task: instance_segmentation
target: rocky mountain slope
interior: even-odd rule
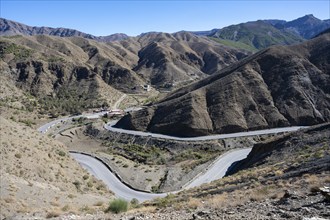
[[[330,28],[330,19],[325,20],[321,20],[315,17],[311,14],[310,14],[294,20],[287,22],[283,24],[275,24],[275,28],[276,27],[280,29],[283,28],[287,30],[289,30],[300,35],[301,36],[306,39],[310,39],[326,29]]]
[[[236,25],[232,25],[221,29],[208,36],[216,39],[231,40],[229,41],[239,42],[247,45],[258,50],[266,48],[272,45],[288,45],[301,42],[303,41],[303,38],[298,35],[291,32],[285,29],[278,29],[272,25],[266,22],[262,21],[255,21],[253,22],[249,22]]]
[[[181,136],[193,136],[217,133],[226,133],[275,127],[295,125],[309,125],[321,123],[330,120],[330,93],[329,89],[330,81],[329,71],[330,49],[330,34],[324,34],[319,37],[298,45],[290,46],[276,46],[268,48],[225,68],[205,79],[173,92],[160,101],[142,110],[130,114],[121,119],[116,126],[128,129],[139,130]]]
[[[158,89],[163,88],[170,90],[197,80],[215,72],[220,69],[233,63],[246,56],[245,52],[220,45],[206,38],[183,32],[174,34],[158,33],[150,33],[118,42],[104,43],[77,37],[67,38],[41,35],[31,36],[22,36],[0,37],[0,57],[2,64],[3,73],[16,79],[18,87],[40,98],[47,96],[45,102],[62,102],[57,99],[74,99],[78,106],[95,107],[100,107],[104,105],[110,105],[121,96],[121,92],[128,93],[139,93],[143,91],[142,85],[149,84]]]
[[[247,169],[255,167],[260,167],[273,166],[282,161],[281,167],[286,167],[286,171],[288,172],[293,170],[312,173],[319,172],[315,170],[325,170],[328,168],[330,161],[330,123],[326,123],[318,126],[288,135],[279,138],[255,145],[247,158],[237,163],[227,174],[232,174]],[[291,160],[296,160],[294,164]]]
[[[44,99],[43,103],[48,103],[44,109],[50,110],[54,107],[57,111],[60,106],[57,106],[64,100],[72,100],[72,102],[67,104],[72,106],[99,107],[103,105],[109,106],[123,94],[116,89],[125,91],[140,81],[139,77],[130,72],[128,68],[121,67],[127,65],[110,53],[105,45],[98,46],[94,46],[97,42],[88,40],[81,38],[62,38],[39,35],[30,37],[22,36],[0,38],[0,55],[2,74],[16,81],[16,86],[24,91],[29,93],[40,99]],[[98,75],[96,64],[104,67],[103,75]],[[67,112],[74,113],[76,109],[68,110]],[[93,50],[96,55],[94,60],[92,56]],[[120,82],[125,79],[125,84]],[[116,64],[112,59],[120,63]],[[111,78],[109,71],[111,68]]]
[[[175,34],[157,33],[150,33],[144,34],[133,39],[136,43],[129,42],[130,45],[138,44],[142,45],[138,52],[139,59],[137,65],[132,69],[150,84],[160,88],[169,88],[178,87],[178,85],[187,84],[212,74],[218,70],[223,68],[245,57],[247,53],[227,47],[221,45],[203,37],[199,37],[187,32],[180,32]],[[124,45],[128,43],[124,41],[119,43]]]
[[[193,32],[196,34],[209,37],[221,43],[239,48],[243,48],[248,50],[255,51],[266,48],[272,45],[289,45],[301,42],[306,39],[310,39],[330,27],[330,20],[321,20],[311,15],[307,15],[292,21],[276,20],[277,19],[269,20],[261,20],[233,25],[219,29],[215,29],[208,31]]]
[[[90,34],[84,33],[77,30],[66,28],[61,28],[41,27],[29,26],[21,23],[2,18],[0,18],[0,36],[5,36],[24,35],[28,36],[37,35],[44,35],[64,37],[81,37],[98,41],[103,42],[108,42],[126,39],[129,37],[125,34],[120,33],[114,34],[107,36],[94,36]]]

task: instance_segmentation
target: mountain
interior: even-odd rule
[[[208,31],[203,31],[191,32],[197,35],[210,37],[212,39],[226,45],[251,51],[255,51],[266,48],[273,45],[289,45],[301,42],[306,39],[310,39],[330,27],[330,20],[321,20],[311,15],[307,15],[289,22],[282,20],[261,20],[248,22],[230,26],[219,29],[215,29]]]
[[[209,36],[210,37],[218,39],[228,40],[245,44],[253,48],[262,49],[268,47],[272,45],[288,45],[299,42],[303,41],[302,38],[288,31],[284,30],[280,30],[269,24],[263,21],[256,21],[254,22],[249,22],[236,25],[232,25],[221,29]]]
[[[137,53],[139,57],[138,63],[133,69],[137,74],[143,78],[150,84],[159,88],[171,88],[180,86],[183,84],[187,84],[212,74],[218,70],[231,64],[246,56],[246,52],[223,46],[206,38],[197,36],[187,32],[179,32],[174,34],[160,33],[150,33],[141,35],[134,39],[136,43],[125,41],[120,42],[117,44],[128,45],[140,44],[141,47]]]
[[[72,114],[80,106],[84,108],[95,107],[100,107],[104,105],[112,105],[114,100],[121,96],[121,92],[128,93],[139,93],[143,91],[142,86],[148,84],[157,89],[165,88],[170,90],[206,77],[246,56],[247,52],[227,47],[219,44],[204,37],[200,37],[186,32],[172,34],[162,33],[147,33],[137,37],[131,37],[125,40],[106,43],[79,37],[62,37],[42,35],[28,36],[8,36],[0,37],[0,60],[2,61],[3,73],[15,78],[18,87],[40,98],[45,98],[44,103],[57,102],[56,106],[62,106],[63,99],[68,100],[73,99],[75,104],[73,109],[65,104]]]
[[[102,42],[108,42],[126,39],[129,37],[125,34],[114,34],[107,36],[92,36],[94,35],[84,33],[73,29],[63,28],[40,27],[34,27],[13,21],[2,18],[0,18],[0,36],[26,35],[27,36],[40,35],[44,35],[64,37],[81,37],[89,39],[91,39]]]
[[[170,94],[160,101],[139,111],[130,114],[122,118],[115,126],[118,127],[135,130],[147,131],[178,136],[194,136],[218,133],[226,133],[294,125],[311,125],[321,123],[330,120],[330,92],[329,88],[330,82],[329,62],[330,58],[330,34],[324,34],[319,37],[297,45],[289,46],[275,46],[265,49],[213,74],[209,77],[178,90]]]
[[[326,29],[330,28],[330,19],[326,20],[321,20],[315,17],[311,14],[310,14],[289,22],[284,23],[286,24],[279,25],[279,28],[284,28],[284,29],[292,31],[294,33],[296,33],[302,37],[306,39],[310,39],[320,33]]]
[[[86,108],[100,107],[104,105],[110,106],[123,94],[119,91],[131,91],[131,88],[144,83],[134,72],[130,70],[131,68],[123,58],[104,43],[99,43],[95,41],[77,37],[65,38],[41,35],[35,36],[24,36],[0,37],[0,50],[1,74],[13,79],[16,83],[17,87],[41,100],[44,104],[43,109],[49,111],[54,110],[65,114],[72,113],[77,113]]]

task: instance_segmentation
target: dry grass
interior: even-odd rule
[[[212,196],[207,202],[208,203],[210,207],[218,209],[218,208],[222,208],[222,207],[226,206],[229,197],[227,193],[223,193],[221,194]]]
[[[125,213],[130,214],[145,213],[155,213],[157,211],[157,207],[153,206],[143,206],[141,207],[140,207],[126,211],[128,212]]]
[[[193,209],[197,209],[202,204],[200,200],[195,198],[190,198],[186,205],[187,205],[188,208]]]
[[[1,143],[0,153],[2,157],[0,162],[1,164],[1,187],[0,198],[6,198],[1,201],[2,209],[0,215],[1,219],[8,217],[15,213],[24,212],[40,212],[47,213],[43,210],[54,210],[57,212],[48,212],[49,216],[58,213],[57,209],[60,211],[66,210],[68,204],[73,202],[74,206],[69,208],[76,209],[83,205],[87,205],[91,207],[98,201],[108,201],[111,195],[103,183],[87,173],[74,159],[70,157],[64,145],[32,129],[1,117],[0,129]],[[77,179],[81,184],[81,188],[84,192],[78,191],[72,181]],[[88,187],[88,181],[96,182],[92,187]],[[65,152],[60,155],[59,152]],[[14,203],[19,205],[13,205]]]

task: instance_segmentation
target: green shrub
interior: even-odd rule
[[[156,201],[156,206],[161,207],[159,208],[163,208],[166,207],[175,203],[175,195],[171,194],[166,195],[168,196],[162,198],[158,198],[154,201]]]
[[[73,183],[77,189],[80,189],[81,183],[78,181],[74,181]]]
[[[64,151],[60,150],[59,151],[58,149],[57,154],[62,157],[66,156],[66,153]]]
[[[136,208],[140,207],[138,199],[134,198],[130,201],[130,207],[132,208]]]
[[[19,153],[16,153],[15,156],[15,157],[19,159],[23,156]]]
[[[106,212],[109,212],[110,211],[114,213],[118,213],[127,211],[128,207],[128,202],[122,199],[116,199],[112,201],[111,201],[108,208],[107,208]]]

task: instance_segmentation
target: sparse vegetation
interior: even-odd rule
[[[31,55],[33,51],[32,50],[16,44],[12,43],[0,42],[0,58],[5,58],[3,57],[7,54],[14,54],[15,58],[20,59],[27,58]]]
[[[116,199],[112,201],[111,201],[108,208],[107,207],[106,212],[111,212],[115,213],[126,212],[128,209],[128,202],[122,199]]]
[[[22,158],[22,154],[21,153],[17,153],[16,152],[15,157],[19,159]]]
[[[235,48],[242,49],[248,51],[254,52],[258,51],[257,49],[251,46],[244,43],[235,41],[222,39],[211,37],[209,38],[217,42],[226,46],[232,47]]]
[[[170,205],[175,205],[177,203],[176,200],[176,196],[173,194],[169,194],[165,197],[161,198],[157,198],[155,201],[155,205],[160,208],[163,208]]]
[[[66,153],[62,150],[57,150],[57,154],[62,157],[66,156]]]
[[[33,120],[27,119],[20,119],[19,122],[23,123],[27,126],[32,127],[32,125],[35,125],[35,122],[31,121]]]
[[[138,199],[134,198],[130,201],[130,207],[132,208],[136,208],[140,207]]]
[[[57,117],[60,113],[62,115],[69,114],[81,114],[81,112],[87,109],[93,108],[108,107],[108,103],[101,99],[97,99],[90,94],[86,92],[82,92],[76,89],[70,88],[60,88],[57,92],[55,96],[46,96],[38,100],[41,106],[42,113],[50,113],[53,117]]]
[[[116,143],[117,147],[112,147],[110,142],[109,144],[105,144],[108,146],[108,152],[115,154],[120,155],[129,159],[137,161],[141,163],[148,164],[162,164],[166,163],[164,158],[168,155],[168,153],[165,149],[154,146],[144,146],[136,144],[117,144]],[[125,163],[123,166],[126,168],[129,166]],[[118,164],[122,161],[117,161]]]

